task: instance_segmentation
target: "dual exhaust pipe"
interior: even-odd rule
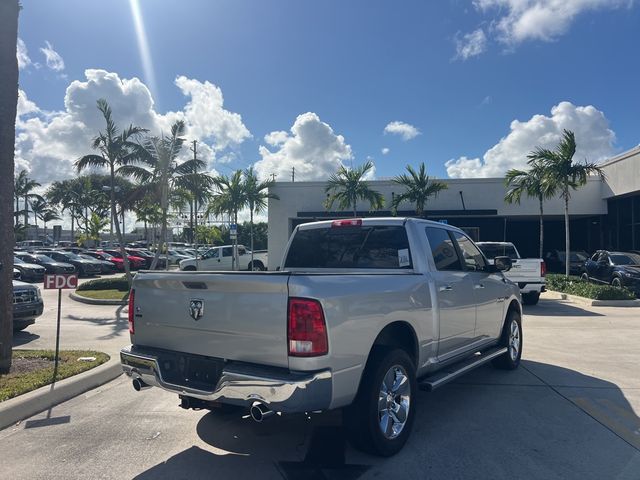
[[[250,408],[249,412],[251,417],[255,422],[260,423],[276,413],[270,409],[264,404],[256,401]],[[185,409],[194,408],[203,408],[205,402],[198,399],[191,399],[185,396],[180,398],[182,401],[180,406]],[[139,378],[132,379],[133,388],[138,392],[152,387],[145,383]]]

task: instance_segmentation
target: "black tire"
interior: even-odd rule
[[[521,360],[523,340],[521,318],[520,314],[515,310],[510,310],[505,321],[500,341],[500,346],[505,346],[509,349],[505,354],[493,359],[492,363],[495,368],[506,370],[513,370],[518,368]],[[517,327],[517,351],[514,356],[514,351],[515,343],[512,335],[514,322]]]
[[[19,326],[14,325],[13,328],[13,332],[22,331],[26,329],[29,325],[28,324],[26,325],[17,325]]]
[[[414,363],[403,349],[374,349],[365,369],[358,393],[352,405],[343,410],[343,423],[352,444],[357,448],[371,454],[386,457],[393,455],[402,449],[411,432],[415,416],[417,385]],[[381,397],[381,393],[385,388],[385,383],[394,383],[391,390],[387,388],[387,397]],[[382,424],[387,424],[387,430],[391,436],[387,436],[382,430]],[[394,379],[393,382],[384,382],[385,377]],[[401,412],[405,412],[403,426],[401,420]],[[379,402],[385,402],[383,409],[379,409]],[[398,382],[404,376],[407,380]],[[394,431],[392,427],[397,427],[398,431]],[[397,386],[395,393],[392,389]]]
[[[249,264],[247,270],[250,271],[265,271],[266,269],[262,263],[263,262],[258,261],[254,261],[254,262]]]
[[[196,271],[196,267],[194,266],[188,266],[184,268],[184,271]]]
[[[618,288],[622,288],[624,285],[622,279],[619,277],[614,277],[611,282],[611,286]]]
[[[524,304],[527,305],[536,305],[538,302],[540,297],[540,293],[538,292],[530,292],[522,295],[522,299]]]
[[[582,281],[589,282],[589,277],[587,273],[582,273],[582,276],[581,274],[580,278]]]

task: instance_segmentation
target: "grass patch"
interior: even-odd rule
[[[595,300],[632,300],[636,298],[635,294],[630,290],[626,288],[619,288],[608,285],[591,283],[581,280],[579,277],[573,276],[566,277],[560,274],[546,274],[546,285],[547,289],[559,292],[583,297]]]
[[[124,300],[128,293],[128,291],[124,291],[112,289],[110,290],[94,290],[76,291],[76,295],[91,299],[112,300]]]
[[[123,292],[129,292],[129,285],[124,274],[123,276],[108,278],[101,278],[88,281],[80,284],[76,290],[76,292],[98,290],[117,290]]]
[[[15,349],[12,354],[12,368],[8,374],[0,375],[0,402],[4,401],[52,383],[54,368],[54,358],[55,352],[51,350],[25,350]],[[78,350],[67,350],[60,352],[58,369],[56,381],[67,378],[95,367],[109,360],[109,356],[102,352]],[[96,357],[95,361],[77,361],[81,357]]]

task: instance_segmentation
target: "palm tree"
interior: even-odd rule
[[[42,196],[32,192],[34,189],[41,186],[41,184],[28,177],[28,173],[26,170],[22,169],[14,180],[14,197],[16,204],[16,226],[18,223],[18,213],[22,213],[24,216],[24,225],[28,226],[29,205],[31,201],[38,200],[42,200]],[[24,208],[21,212],[19,208],[19,200],[24,200]]]
[[[80,206],[78,199],[79,182],[77,178],[73,179],[53,182],[46,193],[46,197],[50,204],[57,205],[64,214],[65,211],[70,214],[71,222],[71,241],[73,242],[75,238],[75,223],[77,216],[76,212]]]
[[[506,203],[513,204],[513,203],[520,204],[522,195],[537,199],[539,203],[539,257],[543,259],[544,229],[543,219],[544,213],[543,203],[545,199],[553,197],[556,193],[554,187],[550,183],[545,181],[545,174],[543,166],[538,162],[534,162],[531,168],[527,171],[515,169],[510,169],[505,176],[505,184],[509,189],[505,195],[504,199]]]
[[[213,196],[205,213],[206,216],[211,215],[222,217],[227,213],[232,220],[234,224],[238,224],[238,212],[248,205],[248,201],[245,188],[245,184],[242,170],[237,170],[229,177],[222,174],[214,178],[214,184],[217,191]],[[234,242],[233,269],[237,264],[237,238]]]
[[[269,199],[274,199],[279,200],[278,196],[268,191],[271,186],[276,182],[273,179],[260,182],[252,166],[244,171],[244,188],[247,202],[250,212],[250,232],[251,268],[253,268],[254,254],[254,234],[253,230],[254,224],[254,213],[259,213],[265,210]]]
[[[43,221],[44,225],[44,237],[46,242],[47,236],[47,223],[56,220],[60,220],[61,218],[56,210],[49,207],[38,216]]]
[[[13,189],[15,145],[15,125],[18,95],[18,68],[16,56],[19,4],[18,0],[0,1],[0,76],[3,86],[0,90],[0,263],[5,267],[0,269],[0,373],[8,373],[11,367],[13,322],[13,301],[12,276],[13,248],[15,243],[13,213]]]
[[[131,274],[127,255],[124,249],[124,242],[116,211],[115,188],[115,178],[117,174],[131,174],[134,167],[131,163],[136,161],[136,145],[133,140],[147,130],[131,125],[120,133],[112,117],[112,111],[106,100],[100,98],[97,102],[97,107],[104,117],[106,124],[106,129],[95,137],[92,144],[92,148],[100,153],[86,155],[77,160],[75,165],[79,172],[87,168],[108,168],[110,177],[110,203],[111,217],[114,221],[117,237],[119,242],[121,255],[124,261],[124,267],[127,280],[131,285]]]
[[[146,193],[153,193],[159,201],[161,212],[161,236],[159,245],[151,269],[155,268],[161,252],[165,248],[167,231],[168,209],[172,190],[183,188],[189,175],[205,167],[205,161],[195,158],[180,163],[176,162],[184,142],[185,123],[181,120],[174,123],[171,128],[171,135],[167,136],[163,135],[159,137],[153,136],[147,137],[139,147],[136,155],[150,168],[150,171],[142,169],[135,170],[131,168],[127,169],[137,180],[146,185]]]
[[[397,207],[404,201],[408,201],[415,204],[415,211],[417,216],[422,216],[424,212],[425,206],[431,196],[436,197],[439,192],[448,188],[446,183],[436,180],[432,180],[426,173],[426,167],[422,161],[417,172],[409,165],[405,166],[410,175],[404,174],[400,175],[393,178],[393,182],[401,186],[405,187],[405,192],[395,195],[392,204],[393,211],[397,211]]]
[[[32,211],[34,215],[34,219],[36,230],[36,238],[40,237],[39,236],[38,227],[38,218],[42,219],[46,212],[51,210],[49,205],[45,199],[41,198],[35,200],[31,202]]]
[[[357,212],[356,208],[358,200],[364,200],[369,202],[371,210],[378,210],[384,206],[384,197],[378,192],[370,188],[368,183],[363,179],[373,168],[373,163],[368,160],[365,164],[353,169],[348,169],[341,165],[336,173],[331,175],[325,188],[325,191],[328,195],[325,205],[327,210],[331,209],[335,202],[341,210],[345,210],[349,208],[353,208],[353,217],[357,216]]]
[[[565,233],[565,275],[569,277],[570,253],[569,201],[572,190],[576,190],[587,183],[588,176],[594,174],[598,175],[602,181],[605,177],[603,171],[597,164],[588,162],[582,163],[572,163],[576,148],[575,136],[573,132],[565,129],[562,140],[554,150],[545,149],[538,147],[528,155],[530,165],[540,164],[544,172],[543,182],[546,190],[557,190],[564,201]]]
[[[207,202],[211,196],[211,190],[214,185],[214,179],[207,173],[201,172],[195,163],[196,170],[188,174],[183,175],[180,182],[181,186],[188,196],[190,212],[191,242],[197,243],[198,239],[196,235],[198,223],[198,214],[200,210]]]

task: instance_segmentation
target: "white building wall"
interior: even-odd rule
[[[608,198],[640,191],[640,146],[637,147],[611,159],[602,165],[606,178],[603,198]]]
[[[280,264],[291,230],[291,220],[299,217],[297,212],[324,212],[325,190],[326,182],[277,182],[269,191],[279,196],[280,200],[269,200],[268,213],[268,235],[269,269],[273,270]],[[503,179],[490,178],[488,179],[446,179],[440,180],[448,184],[448,189],[440,192],[437,198],[430,199],[426,207],[429,212],[436,210],[463,210],[461,192],[467,210],[497,210],[497,216],[522,217],[537,216],[540,209],[536,199],[523,198],[521,204],[508,205],[503,201],[506,190]],[[570,208],[571,215],[598,215],[607,213],[606,202],[603,198],[604,184],[597,178],[591,178],[585,186],[572,193]],[[385,196],[385,210],[392,203],[392,192],[401,192],[401,187],[390,181],[371,181],[371,186]],[[559,216],[564,214],[563,203],[559,198],[544,201],[545,215]],[[362,202],[358,204],[358,211],[367,211],[369,207],[368,203]],[[399,210],[413,210],[410,204],[400,205]],[[344,216],[351,216],[350,212],[344,212]]]

